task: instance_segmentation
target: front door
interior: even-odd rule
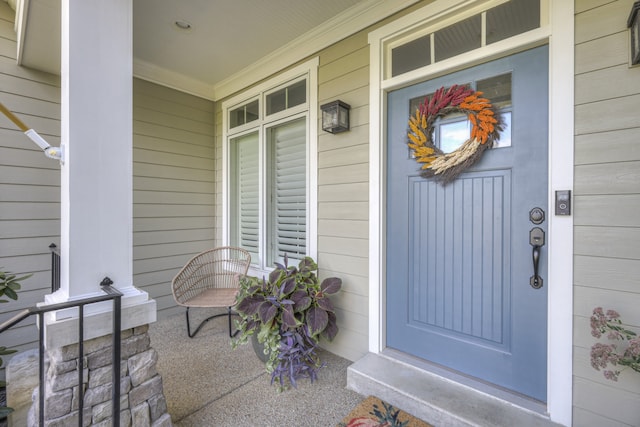
[[[548,48],[543,46],[391,92],[387,99],[387,127],[386,296],[387,346],[542,401],[546,401],[547,321],[547,288],[554,285],[546,280],[546,245],[538,251],[539,273],[543,287],[536,289],[531,284],[534,268],[530,231],[536,227],[547,233],[546,219],[530,212],[537,207],[548,216]],[[419,167],[407,146],[408,119],[420,102],[439,88],[467,84],[484,94],[500,112],[506,126],[497,145],[486,151],[478,162],[446,185],[420,176]],[[466,117],[445,117],[437,124],[434,138],[444,152],[450,151],[470,135]]]

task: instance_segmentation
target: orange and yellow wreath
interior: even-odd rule
[[[494,142],[499,139],[499,133],[502,129],[502,123],[489,100],[482,97],[483,93],[472,89],[467,86],[453,85],[447,89],[443,86],[430,97],[426,98],[409,120],[408,145],[412,151],[416,161],[421,165],[421,176],[428,178],[434,178],[445,184],[453,180],[461,173],[477,161],[485,150],[492,147]],[[469,138],[455,151],[448,153],[443,152],[433,144],[434,123],[437,119],[455,113],[463,113],[467,115],[472,127]]]

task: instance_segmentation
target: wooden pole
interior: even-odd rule
[[[0,111],[6,116],[24,132],[28,131],[29,129],[22,121],[9,110],[1,103],[0,104]]]

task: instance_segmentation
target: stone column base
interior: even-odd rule
[[[148,325],[122,330],[122,339],[120,375],[121,379],[120,422],[121,427],[138,426],[165,427],[172,426],[163,392],[162,379],[156,369],[157,353],[150,345],[150,338],[148,334]],[[72,344],[63,347],[46,350],[45,426],[52,427],[78,425],[78,344]],[[111,400],[112,378],[112,335],[104,335],[84,342],[83,375],[84,405],[83,416],[83,426],[112,426],[112,404]],[[32,396],[32,403],[26,423],[29,427],[38,425],[38,389],[36,386]],[[36,362],[34,376],[38,375]],[[18,386],[12,384],[9,388]]]

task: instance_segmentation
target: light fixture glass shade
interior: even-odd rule
[[[631,59],[631,64],[634,65],[640,64],[640,1],[636,1],[633,5],[629,16],[627,24],[630,29],[630,37]]]
[[[350,106],[339,100],[337,100],[321,106],[322,114],[322,129],[327,132],[332,133],[340,133],[349,130],[349,114]]]

